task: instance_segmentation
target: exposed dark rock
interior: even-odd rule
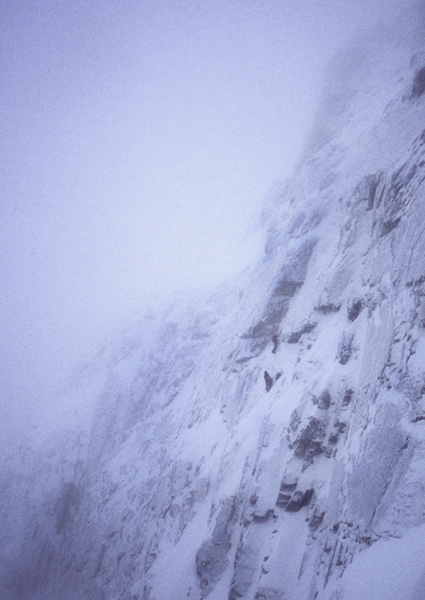
[[[369,190],[369,194],[368,201],[367,210],[372,210],[374,206],[377,188],[378,188],[379,178],[379,176],[370,176],[369,185],[370,183]]]
[[[408,184],[411,182],[417,173],[418,169],[417,165],[408,162],[398,169],[391,177],[391,185],[385,200],[385,204],[386,208],[393,211],[401,208],[405,205],[407,197],[406,194]]]
[[[334,449],[330,446],[324,448],[324,453],[327,458],[331,458],[334,453]]]
[[[266,370],[264,373],[265,384],[266,392],[269,392],[273,385],[273,380],[269,373]]]
[[[358,541],[363,544],[367,547],[370,547],[373,543],[374,541],[371,536],[367,536],[363,535],[358,538]]]
[[[249,500],[251,505],[255,505],[257,503],[258,499],[258,495],[255,493],[254,493],[250,496],[250,500]]]
[[[235,511],[235,497],[232,496],[225,499],[218,515],[216,524],[213,531],[212,540],[215,545],[226,545],[230,539],[230,525],[233,519]]]
[[[259,549],[249,544],[245,544],[237,554],[235,564],[234,572],[228,597],[229,600],[236,600],[240,598],[245,597],[252,583],[257,564],[260,558],[259,553]]]
[[[314,456],[321,454],[322,450],[322,444],[325,433],[325,426],[323,422],[314,417],[310,417],[309,422],[303,429],[294,444],[294,452],[297,457],[304,458],[308,461],[312,460]]]
[[[291,414],[289,426],[292,431],[296,431],[298,428],[301,422],[301,418],[297,410],[295,409]]]
[[[423,67],[417,71],[414,78],[411,93],[410,95],[411,99],[419,98],[425,91],[425,67]]]
[[[338,348],[337,357],[339,363],[343,365],[347,363],[351,357],[353,350],[352,344],[353,342],[354,334],[350,334],[344,333],[341,341]]]
[[[274,510],[272,509],[267,509],[266,511],[262,512],[257,511],[253,513],[253,520],[258,523],[262,523],[267,521],[274,516]]]
[[[317,322],[309,322],[305,324],[298,330],[292,332],[283,338],[288,343],[298,343],[303,335],[310,332],[317,326]]]
[[[313,531],[317,530],[323,521],[325,515],[325,511],[319,511],[315,510],[309,521],[309,526]]]
[[[339,438],[338,433],[333,432],[329,437],[328,439],[328,443],[332,445],[338,444],[337,443]]]
[[[284,279],[279,281],[275,288],[276,294],[280,296],[292,298],[301,286],[303,282],[299,281],[295,281],[290,279]]]
[[[97,577],[101,570],[103,561],[106,553],[106,545],[102,544],[97,557],[93,573],[93,578]]]
[[[277,333],[279,327],[282,320],[289,308],[290,301],[304,282],[306,275],[309,262],[316,242],[313,238],[305,241],[292,253],[278,278],[268,302],[264,313],[260,321],[247,333],[241,337],[255,340],[255,348],[262,350]]]
[[[411,287],[416,287],[422,285],[425,281],[425,275],[423,275],[418,278],[419,279],[411,280],[406,282],[406,287],[410,288]]]
[[[335,426],[337,427],[338,431],[340,434],[344,433],[344,432],[346,428],[346,423],[342,422],[336,422]]]
[[[219,513],[212,535],[212,539],[203,543],[196,555],[196,567],[197,573],[201,580],[200,584],[202,592],[205,594],[209,593],[213,588],[215,583],[219,580],[222,574],[226,569],[228,564],[227,557],[230,548],[231,526],[234,518],[235,508],[235,497],[230,497],[225,499]]]
[[[305,490],[303,497],[303,506],[307,506],[310,505],[312,499],[314,494],[314,489],[312,488]]]
[[[329,409],[331,402],[331,398],[330,394],[326,389],[320,396],[317,401],[318,408],[325,410]]]
[[[311,501],[314,494],[314,490],[312,489],[305,490],[307,491],[296,490],[293,494],[290,500],[286,506],[285,510],[289,512],[298,512],[302,508],[309,505]]]
[[[145,558],[145,573],[147,573],[151,568],[155,561],[157,557],[157,554],[154,552],[148,552]]]
[[[341,306],[340,304],[327,303],[325,304],[321,304],[315,307],[315,310],[323,314],[326,314],[335,313],[339,311]]]
[[[342,402],[342,407],[345,407],[349,405],[352,399],[354,392],[352,389],[347,389],[344,394],[344,396]]]
[[[79,492],[77,486],[73,482],[69,482],[63,485],[61,493],[56,503],[55,510],[55,517],[56,533],[58,534],[62,532],[68,520],[72,508],[77,502],[79,498]]]
[[[358,299],[351,304],[347,311],[348,319],[352,322],[356,320],[360,313],[363,308],[363,304],[362,300]]]
[[[401,166],[392,176],[390,184],[385,191],[384,196],[384,204],[382,212],[382,221],[380,225],[380,237],[387,235],[399,225],[401,218],[405,213],[403,210],[412,198],[412,187],[417,179],[418,165],[413,164],[409,161]]]
[[[283,479],[281,483],[278,498],[276,504],[282,508],[286,507],[291,498],[292,494],[296,490],[298,479],[290,476],[286,475]]]
[[[291,498],[291,493],[281,492],[279,492],[278,498],[276,502],[277,505],[283,508],[285,508],[289,502]]]
[[[295,491],[291,498],[289,503],[287,505],[285,510],[289,512],[297,512],[301,509],[303,500],[303,492],[298,490],[299,491]]]
[[[367,175],[359,184],[356,191],[359,201],[367,201],[367,210],[372,210],[374,206],[375,202],[376,194],[380,178],[379,175]]]
[[[394,229],[396,228],[399,223],[402,217],[398,217],[393,220],[386,221],[382,224],[381,229],[380,235],[382,237],[388,234]]]
[[[298,480],[299,479],[288,476],[285,476],[280,486],[280,491],[282,492],[289,491],[291,492],[295,490],[297,486]]]
[[[419,415],[414,418],[412,422],[414,423],[425,420],[425,415]]]
[[[259,588],[253,600],[284,600],[285,596],[284,592],[280,590],[273,588]]]

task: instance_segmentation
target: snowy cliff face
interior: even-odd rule
[[[58,434],[37,451],[6,460],[2,476],[0,594],[1,599],[208,600],[423,600],[425,592],[425,230],[425,54],[382,49],[382,55],[368,55],[350,79],[351,88],[335,131],[319,134],[318,150],[307,158],[281,196],[267,207],[268,240],[263,261],[214,295],[178,304],[144,321],[134,335],[118,346],[107,366],[91,429]],[[79,394],[92,394],[90,386]]]

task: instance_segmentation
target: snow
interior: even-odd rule
[[[379,541],[369,548],[356,556],[352,564],[348,567],[339,584],[344,590],[343,600],[422,600],[424,596],[424,582],[425,572],[423,558],[425,554],[425,525],[410,529],[402,539],[392,539]]]

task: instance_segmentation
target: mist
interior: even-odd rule
[[[72,2],[22,0],[1,5],[2,142],[1,153],[1,286],[2,290],[0,376],[2,387],[3,424],[35,414],[41,406],[52,406],[78,363],[89,358],[100,345],[117,334],[125,323],[162,297],[216,284],[237,273],[261,253],[260,213],[264,196],[278,182],[289,176],[303,150],[321,92],[327,62],[353,34],[394,17],[401,5],[395,0],[340,2],[336,0],[243,1],[145,0]]]

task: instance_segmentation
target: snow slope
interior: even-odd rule
[[[258,264],[212,294],[200,294],[146,316],[132,335],[119,342],[107,362],[98,365],[97,385],[102,388],[90,426],[60,431],[35,449],[3,457],[1,514],[0,599],[191,600],[287,600],[419,600],[424,598],[425,502],[425,182],[425,53],[412,26],[409,35],[370,42],[354,66],[345,59],[334,68],[335,95],[323,101],[314,138],[315,151],[306,156],[291,182],[264,209],[268,237],[264,255]],[[91,379],[73,394],[80,398],[97,393]],[[272,389],[266,392],[265,371]]]

